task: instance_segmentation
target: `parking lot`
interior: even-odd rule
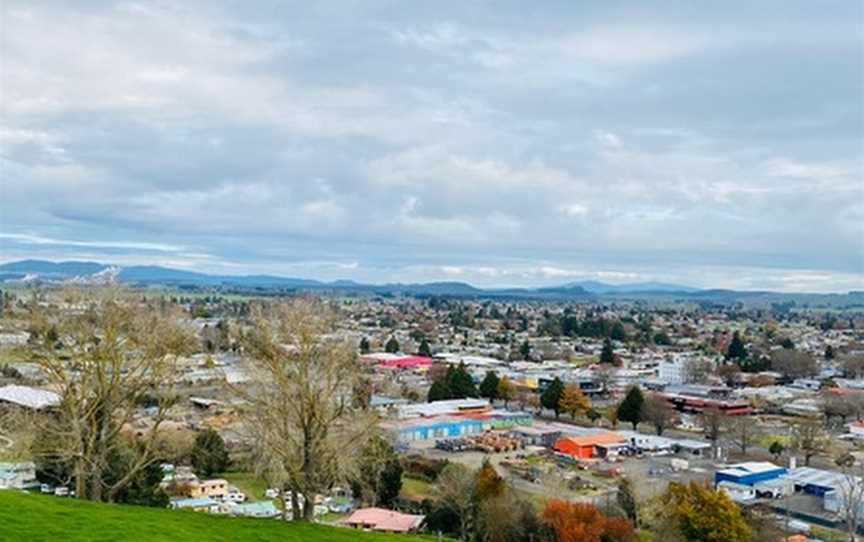
[[[546,454],[539,455],[534,463],[545,474],[532,481],[503,466],[501,462],[514,461],[533,455],[532,448],[499,453],[486,453],[478,451],[450,451],[436,448],[434,441],[412,442],[407,453],[418,453],[427,457],[460,463],[472,469],[478,469],[486,458],[515,489],[540,496],[549,496],[550,491],[568,499],[590,501],[602,500],[615,491],[617,476],[606,476],[599,473],[617,470],[632,481],[635,490],[640,498],[649,498],[662,494],[670,482],[713,481],[715,469],[711,460],[689,455],[640,456],[622,457],[614,461],[594,460],[585,463],[591,468],[584,469],[555,460]],[[675,469],[672,465],[674,458],[687,460],[687,469]],[[573,490],[575,484],[570,481],[575,477],[585,482],[586,489]]]

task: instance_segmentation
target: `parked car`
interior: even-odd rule
[[[231,491],[225,495],[224,500],[226,502],[238,503],[242,503],[246,501],[246,495],[239,491]]]

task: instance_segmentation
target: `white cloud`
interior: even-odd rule
[[[559,45],[567,54],[582,59],[598,63],[622,64],[656,62],[683,56],[699,51],[707,45],[705,37],[692,33],[685,33],[665,28],[652,29],[648,28],[607,27],[580,33],[563,41]]]
[[[367,276],[441,277],[443,267],[463,268],[465,281],[544,281],[625,273],[660,279],[709,265],[723,268],[711,280],[745,282],[731,266],[752,266],[752,284],[767,284],[776,266],[813,270],[813,278],[787,273],[796,288],[818,281],[818,274],[862,273],[863,173],[860,160],[861,112],[860,49],[851,8],[808,14],[794,8],[778,23],[768,8],[749,6],[746,21],[738,6],[701,7],[699,16],[658,6],[561,6],[526,17],[519,9],[443,3],[429,11],[417,5],[391,13],[359,5],[326,2],[294,7],[291,18],[275,17],[231,3],[117,5],[43,4],[10,0],[0,10],[9,21],[0,36],[3,51],[0,228],[5,246],[27,247],[35,253],[95,255],[146,249],[192,264],[295,270],[285,261],[312,262],[296,271]],[[24,234],[69,245],[8,238]]]
[[[595,138],[601,146],[606,147],[612,149],[616,149],[621,148],[622,144],[619,137],[614,134],[610,132],[600,131],[595,131]]]
[[[25,234],[4,233],[0,232],[0,239],[4,239],[13,241],[24,244],[41,245],[57,245],[73,247],[96,248],[112,249],[113,248],[122,249],[152,251],[165,252],[180,252],[186,250],[186,247],[159,243],[124,241],[86,241],[51,238],[37,235]]]
[[[575,203],[577,204],[568,204],[561,207],[561,211],[566,215],[572,217],[577,217],[584,216],[588,213],[589,209],[586,205]]]

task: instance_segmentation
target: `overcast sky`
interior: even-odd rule
[[[314,278],[372,281],[459,280],[481,285],[538,285],[589,278],[615,282],[658,280],[701,286],[808,291],[864,290],[864,2],[854,1],[479,2],[264,2],[4,2],[0,32],[0,258],[88,259],[121,264],[146,263],[225,273],[267,273]]]

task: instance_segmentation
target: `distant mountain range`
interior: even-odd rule
[[[467,296],[480,294],[485,291],[461,282],[437,282],[421,284],[385,284],[381,285],[363,284],[348,280],[328,282],[309,279],[263,275],[218,275],[154,266],[132,266],[124,267],[92,262],[77,261],[55,262],[36,260],[25,260],[0,265],[0,281],[72,283],[95,283],[116,282],[141,285],[156,285],[251,288],[351,290],[366,290],[435,295],[460,295]]]
[[[655,292],[694,292],[699,291],[699,288],[667,283],[655,282],[645,282],[631,283],[616,285],[595,281],[588,280],[584,281],[573,282],[563,285],[558,288],[572,288],[576,287],[581,288],[588,292],[597,294],[620,293]]]
[[[0,280],[29,280],[86,282],[91,278],[96,282],[103,282],[108,278],[124,283],[205,286],[227,286],[272,288],[351,289],[373,289],[394,290],[446,295],[477,295],[487,292],[511,293],[531,291],[541,294],[552,294],[556,293],[574,295],[638,292],[692,292],[698,289],[678,285],[658,283],[639,283],[616,285],[593,281],[574,282],[559,286],[538,288],[481,289],[462,282],[442,282],[401,284],[395,283],[378,285],[364,284],[349,280],[326,282],[310,279],[284,277],[269,275],[218,275],[154,266],[135,266],[123,267],[93,262],[79,261],[54,262],[38,260],[25,260],[0,265]]]
[[[769,292],[701,289],[681,285],[656,282],[642,282],[616,285],[590,280],[566,283],[558,286],[533,288],[502,288],[482,289],[463,282],[453,282],[365,284],[349,280],[325,281],[267,275],[218,275],[154,266],[118,266],[86,261],[53,262],[38,260],[23,260],[0,265],[0,282],[24,282],[101,284],[115,282],[144,286],[162,285],[180,287],[219,288],[245,290],[309,290],[351,292],[377,294],[435,295],[460,297],[592,300],[603,299],[676,299],[707,303],[726,303],[739,302],[766,305],[791,301],[804,304],[816,303],[822,306],[864,306],[864,292],[851,292],[847,294],[789,294]]]

